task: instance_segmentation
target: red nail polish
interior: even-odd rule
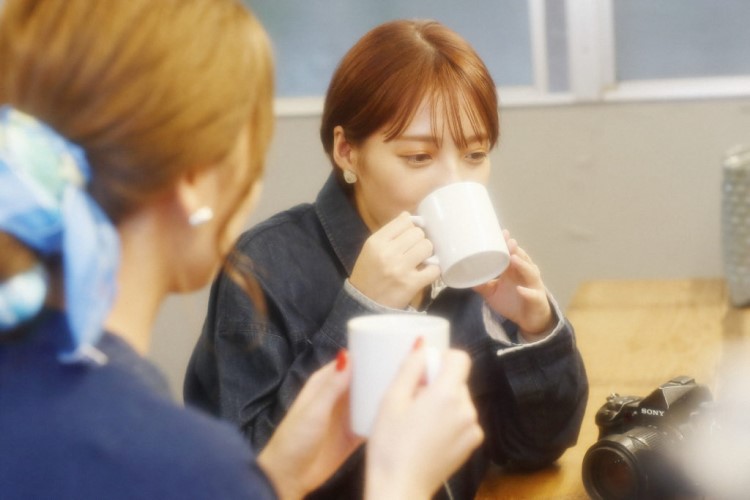
[[[420,336],[416,339],[413,346],[413,350],[415,351],[421,348],[423,344],[424,340],[424,338]]]
[[[338,353],[336,359],[336,364],[335,369],[339,372],[344,371],[347,365],[348,361],[348,357],[346,349],[341,349]]]

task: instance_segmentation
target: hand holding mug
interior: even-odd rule
[[[346,353],[342,351],[338,360],[328,363],[313,374],[308,380],[267,444],[258,457],[258,462],[274,484],[281,499],[301,498],[327,480],[363,441],[350,431],[349,396],[351,373]]]
[[[433,254],[433,245],[425,236],[424,231],[413,224],[408,213],[404,212],[375,232],[367,239],[358,257],[349,280],[354,287],[370,299],[382,305],[397,309],[403,309],[409,304],[416,294],[439,277],[441,271],[435,266],[422,264]]]
[[[428,386],[421,383],[428,363],[421,348],[412,352],[403,364],[398,375],[385,397],[368,445],[367,454],[366,498],[402,498],[429,499],[446,479],[462,465],[474,449],[481,444],[484,436],[466,383],[471,362],[465,351],[447,350],[442,356],[438,375]]]
[[[543,333],[553,326],[553,314],[539,268],[506,230],[504,234],[511,257],[509,267],[499,278],[474,288],[479,293],[483,296],[488,305],[499,314],[519,325],[521,332],[531,341],[534,335]]]
[[[368,436],[366,498],[428,498],[451,473],[459,467],[482,440],[483,435],[467,385],[470,362],[467,353],[449,349],[449,322],[443,318],[427,315],[402,313],[361,316],[348,322],[348,341],[352,370],[352,385],[350,397],[352,430],[359,435]]]

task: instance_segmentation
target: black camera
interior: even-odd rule
[[[587,450],[582,463],[583,484],[591,498],[605,500],[656,499],[679,498],[700,495],[700,488],[686,476],[680,462],[684,447],[702,426],[708,425],[710,412],[704,411],[713,399],[707,387],[696,384],[693,378],[681,375],[663,384],[645,398],[612,394],[596,414],[596,423],[599,428],[598,441]]]

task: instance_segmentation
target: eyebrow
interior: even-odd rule
[[[430,135],[402,135],[395,138],[393,140],[400,141],[423,142],[437,142],[436,136]]]
[[[433,143],[438,142],[436,137],[431,135],[404,135],[394,138],[394,140],[399,141],[424,142]],[[485,135],[473,135],[465,138],[467,144],[480,143],[488,140],[488,137]]]

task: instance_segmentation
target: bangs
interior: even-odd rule
[[[453,141],[461,148],[467,147],[470,141],[489,141],[489,148],[494,147],[498,139],[497,111],[494,98],[489,99],[475,88],[469,85],[457,73],[450,71],[443,71],[437,74],[429,75],[421,80],[421,85],[414,86],[407,92],[403,92],[398,100],[397,110],[392,121],[385,131],[386,142],[392,140],[403,134],[422,105],[428,105],[430,110],[432,135],[438,144],[442,141],[446,125]],[[444,117],[442,130],[440,130],[438,117]],[[468,120],[468,129],[464,128]]]
[[[464,147],[475,137],[486,140],[492,148],[497,144],[499,133],[499,115],[496,88],[487,68],[470,45],[454,32],[439,23],[428,20],[397,20],[379,26],[367,33],[344,57],[336,70],[327,91],[320,131],[321,142],[333,165],[333,129],[340,125],[344,130],[347,141],[356,145],[375,133],[384,133],[385,140],[391,140],[403,134],[422,106],[429,106],[432,118],[432,133],[436,141],[442,141],[446,127],[457,145]]]

